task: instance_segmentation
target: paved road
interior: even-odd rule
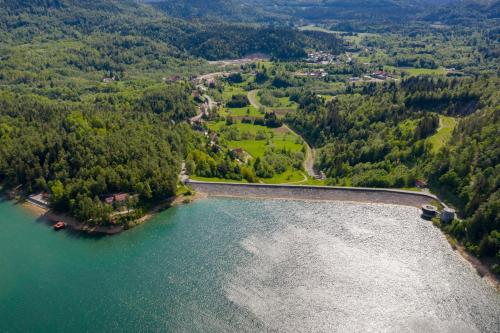
[[[208,110],[202,111],[201,106],[199,109],[200,113],[190,119],[191,122],[196,122],[200,120],[204,115],[209,116],[209,113],[216,109],[216,104],[214,101],[209,95],[205,94],[202,96],[206,99],[208,106]]]

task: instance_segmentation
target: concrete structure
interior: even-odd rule
[[[285,185],[253,184],[201,182],[199,181],[187,180],[185,183],[195,190],[212,196],[254,198],[287,199],[314,200],[323,201],[347,201],[392,204],[419,207],[430,204],[438,198],[434,195],[422,192],[386,189],[362,188],[339,187],[317,186]]]
[[[437,215],[438,211],[436,207],[432,205],[428,204],[421,206],[422,212],[422,216],[425,218],[431,219],[435,217]]]
[[[455,218],[455,210],[454,210],[450,208],[446,208],[442,211],[441,216],[441,221],[444,223],[448,223],[452,222]]]

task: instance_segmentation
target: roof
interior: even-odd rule
[[[115,194],[114,196],[114,200],[118,202],[122,202],[128,199],[128,194],[124,193],[118,193],[120,194]]]

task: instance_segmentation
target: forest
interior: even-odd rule
[[[150,5],[130,0],[0,0],[0,184],[4,189],[20,187],[27,194],[43,191],[51,194],[51,206],[88,223],[111,224],[111,209],[103,200],[114,193],[130,193],[131,219],[140,216],[158,201],[175,195],[183,160],[189,175],[205,180],[397,188],[415,190],[416,179],[425,181],[430,189],[458,209],[460,219],[442,227],[476,255],[493,260],[497,270],[500,241],[499,146],[499,74],[498,2],[486,1],[435,4],[431,1],[304,1],[218,0],[213,2],[156,0]],[[206,93],[219,104],[217,111],[203,118],[203,125],[189,126],[189,119],[196,115]],[[267,56],[257,63],[221,68],[209,61],[239,58],[257,53]],[[304,171],[308,141],[317,150],[315,166],[323,179],[314,179]],[[203,91],[193,79],[198,75],[225,71],[232,72]]]
[[[42,37],[53,40],[62,39],[79,40],[85,35],[107,34],[138,37],[167,46],[174,55],[185,53],[195,57],[201,57],[209,60],[237,58],[254,53],[264,53],[277,59],[296,59],[304,56],[306,47],[323,45],[337,52],[342,49],[342,41],[334,35],[303,32],[291,28],[265,25],[231,23],[220,21],[186,21],[161,14],[150,7],[138,4],[131,0],[117,2],[111,1],[85,1],[67,0],[31,1],[2,0],[2,7],[5,11],[0,29],[5,41],[15,43],[27,42]]]
[[[51,192],[51,203],[56,210],[69,213],[83,221],[90,221],[96,224],[110,223],[109,207],[102,202],[105,195],[122,192],[137,194],[142,202],[152,202],[175,195],[180,164],[191,145],[195,146],[197,141],[195,134],[183,120],[195,114],[194,106],[189,99],[191,91],[182,86],[172,86],[145,92],[137,98],[113,104],[96,100],[92,103],[57,102],[41,97],[2,92],[0,98],[0,178],[9,188],[23,183],[23,189],[28,193],[43,191]]]
[[[440,79],[429,77],[418,77],[404,80],[400,84],[366,85],[326,102],[315,94],[305,93],[298,98],[299,108],[294,112],[287,115],[285,121],[320,149],[316,167],[325,172],[331,185],[370,187],[387,187],[412,188],[417,179],[428,179],[430,188],[458,208],[463,221],[455,221],[453,225],[446,227],[452,234],[465,242],[468,249],[479,256],[494,257],[498,250],[500,221],[500,195],[499,160],[500,156],[499,93],[500,83],[496,77],[478,77],[471,79]],[[440,119],[448,116],[458,117],[460,121],[449,142],[436,152],[429,140],[440,130]]]

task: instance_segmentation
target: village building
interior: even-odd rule
[[[110,83],[115,81],[116,79],[116,78],[114,75],[113,77],[109,77],[103,78],[103,83]]]
[[[111,205],[118,204],[126,202],[129,198],[130,197],[129,194],[125,193],[119,193],[106,197],[104,200],[105,203]]]
[[[244,153],[242,152],[244,152],[242,148],[234,148],[236,149],[232,149],[232,152],[237,155],[240,155]]]
[[[37,194],[31,195],[28,198],[28,202],[44,208],[48,208],[50,205],[50,194],[46,192],[42,192]]]
[[[377,79],[382,80],[386,81],[385,80],[393,78],[393,76],[389,73],[382,70],[378,70],[370,74],[371,77]]]
[[[307,62],[321,64],[325,65],[333,63],[336,59],[336,56],[328,52],[322,51],[316,51],[308,53]]]

